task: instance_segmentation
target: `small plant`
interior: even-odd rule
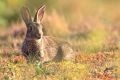
[[[36,74],[35,76],[39,75],[43,76],[42,75],[44,76],[49,74],[50,73],[49,70],[48,70],[44,67],[40,61],[36,61],[34,65],[35,66],[35,70]]]
[[[9,78],[6,74],[3,78],[3,80],[9,80]]]
[[[36,75],[43,74],[44,74],[45,70],[42,65],[39,61],[36,61],[35,64]]]

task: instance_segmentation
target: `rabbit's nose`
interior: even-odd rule
[[[40,39],[41,38],[41,34],[37,34],[37,38]]]

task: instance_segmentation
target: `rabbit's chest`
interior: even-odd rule
[[[36,53],[40,52],[40,45],[39,45],[34,41],[26,41],[22,44],[24,44],[23,47],[23,51],[26,53]]]

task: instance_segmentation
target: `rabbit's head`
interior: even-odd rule
[[[33,39],[41,39],[43,35],[42,27],[41,22],[42,19],[44,14],[45,9],[45,5],[41,7],[37,10],[37,11],[33,20],[32,19],[28,8],[24,7],[21,9],[21,11],[22,17],[26,25],[27,29],[26,38]]]

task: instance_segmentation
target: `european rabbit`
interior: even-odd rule
[[[32,19],[28,8],[24,7],[23,7],[21,11],[22,17],[26,25],[27,29],[26,35],[22,46],[22,52],[26,58],[28,58],[32,56],[33,57],[40,60],[42,62],[52,61],[55,60],[53,61],[69,60],[73,60],[75,56],[75,55],[72,48],[69,43],[62,41],[56,40],[56,38],[48,36],[44,36],[43,33],[42,28],[43,26],[41,25],[41,21],[43,17],[45,9],[45,6],[41,6],[43,7],[40,7],[36,13],[36,14],[33,20]]]

